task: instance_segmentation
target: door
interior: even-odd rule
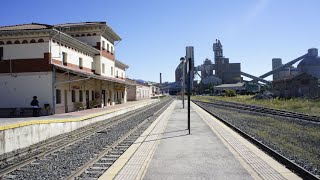
[[[64,90],[64,99],[65,113],[69,112],[68,111],[68,91],[66,90]]]
[[[89,90],[86,90],[86,106],[88,110],[90,108],[89,103]]]
[[[105,107],[106,103],[105,101],[106,95],[106,91],[104,90],[102,90],[102,101]]]

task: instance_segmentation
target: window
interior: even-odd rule
[[[81,58],[79,58],[79,68],[82,69],[83,67],[83,59]]]
[[[109,44],[107,44],[107,50],[109,53]]]
[[[111,53],[113,53],[113,46],[111,46]]]
[[[79,101],[82,102],[83,102],[83,91],[81,90],[79,90]]]
[[[95,98],[95,94],[93,90],[91,94],[92,94],[91,97],[92,95],[92,100],[96,99]]]
[[[105,73],[105,65],[106,64],[102,63],[102,73]]]
[[[43,39],[39,39],[38,42],[40,42],[40,43],[45,41]]]
[[[66,52],[62,52],[62,59],[63,65],[67,65],[67,53]]]
[[[116,70],[116,77],[118,77],[118,70]]]
[[[122,92],[122,98],[124,98],[124,92]]]
[[[3,47],[0,47],[0,61],[3,60]]]
[[[111,67],[111,76],[113,76],[113,67]]]
[[[94,70],[95,70],[95,66],[94,62],[91,62],[91,69]]]
[[[37,42],[33,39],[29,42],[31,43],[35,43]]]
[[[72,90],[72,102],[75,102],[75,90]]]
[[[102,48],[104,51],[105,47],[105,41],[102,41]]]
[[[56,89],[56,104],[61,104],[61,90],[60,89]]]

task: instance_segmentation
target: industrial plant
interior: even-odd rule
[[[214,62],[207,58],[204,60],[203,64],[196,66],[194,64],[194,50],[192,46],[186,47],[186,55],[183,59],[192,61],[192,68],[191,66],[192,78],[191,86],[193,92],[197,94],[223,94],[224,91],[229,90],[233,90],[240,94],[249,94],[258,93],[265,89],[270,90],[274,96],[286,98],[297,97],[301,97],[316,98],[320,96],[319,83],[320,85],[320,58],[318,55],[318,49],[314,48],[309,49],[307,53],[287,63],[283,64],[281,58],[272,58],[272,70],[263,74],[264,75],[257,76],[241,71],[241,63],[232,63],[224,56],[222,43],[217,38],[214,44],[213,42]],[[184,87],[187,87],[188,77],[188,70],[185,62],[180,61],[175,71],[175,82],[162,84],[162,91],[166,93],[175,94],[180,93],[184,81]],[[273,77],[273,81],[266,80],[265,78],[272,75]],[[252,79],[248,81],[243,80],[242,76]],[[194,80],[194,77],[199,77],[200,80]],[[296,68],[293,65],[299,62]],[[185,77],[183,75],[185,71]]]

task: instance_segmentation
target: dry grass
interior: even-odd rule
[[[308,162],[313,168],[320,168],[320,160],[319,156],[320,152],[320,125],[309,125],[298,123],[292,121],[282,120],[276,118],[259,116],[248,114],[222,109],[214,109],[219,114],[223,114],[228,121],[242,128],[248,133],[252,135],[257,138],[262,140],[276,149],[281,152],[285,151],[291,158],[297,159]],[[318,172],[320,170],[315,170]]]
[[[218,100],[232,102],[242,103],[246,104],[257,105],[272,108],[286,110],[295,112],[304,113],[317,116],[320,116],[320,102],[319,100],[315,101],[316,100],[298,99],[278,99],[278,98],[267,100],[262,100],[252,99],[250,95],[240,95],[233,97],[211,96],[192,96],[192,98],[190,99],[198,100],[206,102],[209,102],[213,100]]]

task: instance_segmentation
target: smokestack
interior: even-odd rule
[[[160,73],[160,86],[162,83],[162,73]]]

